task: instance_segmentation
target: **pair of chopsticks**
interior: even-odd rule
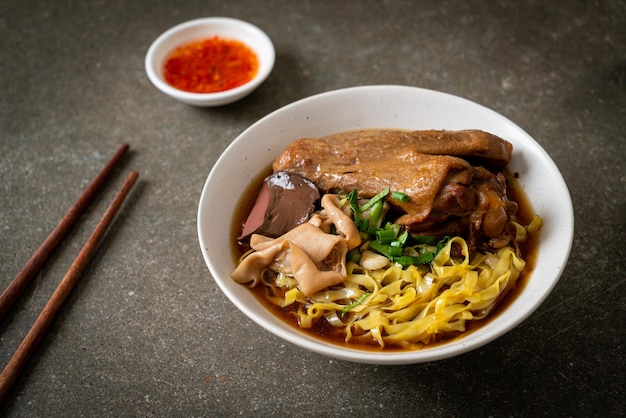
[[[27,334],[0,375],[0,404],[1,404],[50,324],[92,256],[137,179],[139,174],[133,170],[128,176],[112,202],[54,292]],[[97,192],[110,176],[128,148],[128,144],[123,144],[83,193],[0,296],[0,321],[5,317],[10,308],[45,262],[52,251],[67,233],[93,199]]]

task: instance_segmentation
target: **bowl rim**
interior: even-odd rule
[[[569,257],[573,241],[574,216],[572,203],[568,188],[555,163],[537,141],[510,120],[495,111],[467,99],[447,93],[417,87],[394,85],[369,85],[351,87],[324,92],[295,101],[272,112],[251,125],[233,140],[216,161],[205,182],[198,206],[197,224],[199,242],[203,256],[213,279],[233,304],[258,325],[275,335],[302,348],[330,357],[353,362],[386,365],[411,364],[439,360],[462,354],[480,347],[500,337],[514,328],[529,317],[545,300],[559,280]],[[219,276],[220,272],[215,267],[208,251],[206,238],[202,226],[212,183],[220,179],[220,167],[224,165],[232,152],[246,141],[249,135],[282,113],[288,114],[303,106],[313,103],[354,94],[384,95],[387,92],[398,92],[420,96],[435,96],[463,105],[469,106],[515,131],[533,151],[533,156],[539,158],[542,164],[551,174],[551,180],[557,183],[560,210],[557,229],[561,245],[557,249],[557,257],[551,261],[554,265],[546,284],[537,294],[533,293],[531,303],[524,305],[524,310],[507,321],[493,321],[477,330],[459,339],[429,348],[413,351],[373,351],[335,345],[312,337],[291,327],[285,328],[258,318],[253,309],[240,301],[238,297]],[[543,246],[543,235],[539,250],[540,254]],[[233,280],[226,276],[225,280]],[[537,274],[536,267],[533,275]]]
[[[213,101],[220,102],[234,97],[242,96],[252,91],[265,81],[273,69],[276,57],[275,49],[271,38],[259,27],[249,22],[237,18],[217,16],[215,17],[202,17],[182,22],[168,29],[162,33],[152,42],[147,51],[144,60],[145,70],[149,79],[159,90],[168,95],[187,102],[194,102]],[[257,73],[254,78],[239,86],[225,91],[206,93],[197,93],[180,90],[168,84],[159,74],[157,69],[156,56],[170,39],[191,28],[200,27],[220,26],[225,25],[246,31],[256,38],[263,46],[262,51],[245,42],[248,47],[254,50],[261,62]],[[240,40],[232,36],[228,38]],[[263,50],[267,53],[262,54]]]

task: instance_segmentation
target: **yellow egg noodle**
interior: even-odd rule
[[[365,342],[377,344],[381,347],[394,346],[409,349],[416,349],[436,341],[444,335],[466,331],[467,322],[485,318],[508,291],[514,287],[527,263],[521,257],[519,244],[538,233],[542,222],[538,215],[527,227],[510,220],[516,233],[512,246],[506,246],[493,253],[475,253],[471,260],[467,242],[461,237],[454,237],[448,240],[430,263],[405,267],[392,262],[381,268],[364,268],[363,257],[359,263],[349,261],[335,270],[345,270],[345,279],[312,294],[304,294],[293,271],[288,268],[275,268],[278,251],[285,251],[279,258],[290,259],[290,250],[299,246],[286,246],[283,238],[277,240],[276,251],[269,254],[267,262],[260,262],[262,251],[247,253],[242,258],[242,264],[252,264],[262,270],[273,270],[274,274],[258,274],[254,284],[262,282],[267,289],[267,299],[276,306],[294,309],[289,313],[295,315],[300,328],[310,328],[323,317],[348,342]],[[316,218],[327,216],[338,203],[335,198],[333,205],[317,214]],[[415,250],[435,250],[432,246],[420,243]],[[335,250],[324,250],[324,254],[333,254],[332,258],[336,258]],[[366,242],[359,250],[363,253],[368,251]],[[339,214],[343,223],[340,229],[345,230],[345,217]],[[311,222],[317,226],[323,225],[318,220]]]
[[[517,255],[512,247],[501,248],[496,254],[479,254],[470,262],[467,252],[467,246],[463,238],[455,237],[440,252],[432,263],[432,270],[414,265],[404,269],[399,264],[393,264],[387,268],[369,271],[354,263],[348,263],[348,275],[343,285],[324,290],[308,298],[298,290],[296,280],[282,273],[272,281],[265,280],[264,285],[276,288],[268,299],[277,306],[285,307],[299,303],[296,313],[299,326],[309,329],[317,319],[324,316],[332,326],[342,330],[348,343],[355,334],[372,337],[382,347],[388,344],[411,348],[434,342],[437,335],[465,331],[466,321],[484,318],[503,294],[514,285],[526,263]],[[450,254],[453,242],[461,246],[466,256],[459,260],[454,259]],[[347,301],[354,301],[365,294],[367,295],[363,301],[342,315]]]

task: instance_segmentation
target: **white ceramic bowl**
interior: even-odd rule
[[[159,90],[175,99],[187,104],[206,107],[225,105],[238,100],[246,96],[256,89],[269,75],[273,68],[275,60],[275,51],[271,39],[259,28],[245,21],[224,17],[212,17],[196,19],[182,23],[168,30],[159,36],[150,46],[145,57],[145,69],[149,79]],[[168,84],[163,78],[163,68],[166,60],[176,47],[192,42],[212,37],[217,35],[222,38],[236,40],[245,44],[255,52],[259,60],[259,69],[256,76],[247,83],[235,88],[221,92],[209,93],[196,93],[179,90]]]
[[[199,238],[202,254],[215,281],[230,300],[251,319],[272,333],[303,348],[338,359],[375,364],[407,364],[437,360],[464,353],[490,342],[518,325],[538,307],[555,286],[568,259],[573,237],[573,209],[568,189],[556,165],[536,141],[514,123],[494,111],[462,98],[439,92],[404,86],[367,86],[337,90],[303,99],[273,112],[251,126],[235,139],[218,160],[209,175],[200,198],[197,221]],[[454,130],[472,128],[483,129],[508,140],[515,146],[509,168],[520,175],[520,182],[535,210],[544,220],[536,266],[524,289],[508,308],[486,325],[458,340],[418,351],[402,352],[374,352],[329,344],[298,331],[270,313],[257,301],[248,288],[233,281],[229,276],[235,267],[231,254],[230,229],[241,193],[274,159],[292,141],[299,138],[365,128],[434,129]]]

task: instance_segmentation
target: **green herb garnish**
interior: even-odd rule
[[[357,247],[353,249],[348,251],[347,254],[347,261],[350,262],[357,264],[359,263],[361,256],[361,254]]]
[[[391,195],[391,198],[398,201],[403,202],[408,202],[409,198],[409,197],[407,194],[400,191],[393,191]]]
[[[361,212],[363,212],[367,210],[371,207],[378,202],[380,202],[388,195],[390,190],[389,187],[387,187],[369,200],[369,201],[359,208]]]
[[[348,202],[354,216],[354,220],[362,238],[372,250],[405,267],[412,265],[421,265],[431,263],[437,255],[445,246],[451,237],[447,236],[439,241],[435,236],[415,235],[410,235],[407,229],[396,223],[388,222],[382,227],[383,220],[384,200],[390,193],[390,189],[387,187],[363,205],[359,207],[357,190],[355,189],[345,196],[342,203]],[[405,202],[409,199],[408,195],[399,191],[393,191],[389,197],[395,200]],[[361,252],[353,250],[348,253],[348,261],[359,262]]]
[[[377,231],[376,232],[376,239],[379,243],[384,244],[388,244],[395,240],[397,236],[396,231],[395,231],[391,229],[381,229]]]
[[[371,293],[364,293],[353,303],[344,307],[342,310],[342,316],[344,316],[348,311],[361,304]]]

